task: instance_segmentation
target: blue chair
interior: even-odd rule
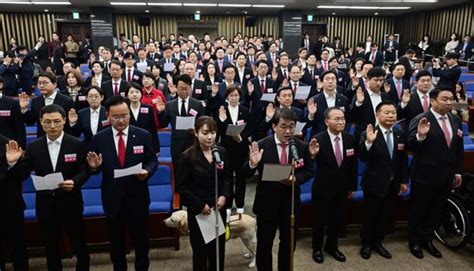
[[[364,196],[361,184],[362,177],[365,169],[365,162],[358,160],[358,183],[357,190],[352,197],[352,201],[357,202],[362,201],[364,197]]]
[[[411,184],[411,180],[409,180],[408,183],[408,188],[406,192],[401,194],[402,195],[400,195],[403,200],[409,199],[410,197]],[[408,157],[408,165],[410,166],[412,161],[413,157],[414,156],[410,155]]]
[[[101,199],[101,191],[102,173],[96,175],[92,175],[87,182],[83,185],[81,190],[83,197],[84,205],[84,209],[83,213],[84,217],[100,217],[104,216],[104,212]]]
[[[24,201],[26,206],[24,211],[25,221],[35,221],[36,219],[35,203],[36,197],[36,190],[33,183],[31,176],[29,176],[23,183],[23,193],[22,193]]]
[[[173,209],[173,188],[172,173],[171,168],[167,165],[159,165],[159,166],[154,175],[148,180],[148,184],[150,196],[150,212],[155,213],[171,213]]]
[[[171,131],[159,131],[158,134],[159,139],[160,143],[160,155],[158,159],[160,163],[166,163],[170,164],[172,161],[170,150],[171,144]]]
[[[311,205],[312,203],[312,187],[314,182],[314,178],[311,178],[311,179],[300,186],[301,193],[300,196],[301,204],[304,205]]]
[[[463,74],[462,73],[459,79],[460,82],[470,81],[474,81],[474,74],[466,73]]]
[[[88,64],[81,64],[80,67],[80,73],[84,79],[85,78],[86,78],[92,75],[91,69],[90,68]]]

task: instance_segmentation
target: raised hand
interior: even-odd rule
[[[461,186],[462,182],[462,175],[455,175],[454,184],[453,186],[455,187],[453,188],[457,188]]]
[[[158,112],[161,112],[165,110],[165,104],[162,100],[161,97],[158,96],[155,100],[156,101],[155,106]]]
[[[94,77],[92,77],[91,81],[91,85],[94,86],[98,86],[98,83],[96,78]]]
[[[102,163],[102,155],[100,154],[98,155],[94,152],[91,151],[87,153],[87,155],[86,159],[88,164],[91,169],[96,169],[100,167]]]
[[[247,88],[249,96],[250,94],[251,96],[254,90],[254,85],[250,80],[247,84]]]
[[[27,109],[30,103],[30,97],[25,92],[21,92],[23,93],[19,94],[19,104],[21,109]]]
[[[356,101],[360,103],[361,105],[364,102],[365,96],[363,91],[359,86],[356,92]]]
[[[68,119],[70,124],[72,125],[76,123],[77,123],[78,119],[78,116],[74,108],[71,108],[68,113]]]
[[[309,114],[313,115],[316,114],[317,110],[317,103],[313,100],[315,99],[311,98],[308,100],[307,107]]]
[[[357,88],[358,87],[360,82],[359,78],[356,77],[358,76],[354,76],[353,78],[352,76],[351,83],[352,81],[352,86],[353,88]]]
[[[212,83],[211,89],[211,93],[212,97],[214,97],[218,94],[219,90],[219,85],[215,83],[213,85]]]
[[[227,118],[227,116],[226,111],[224,107],[225,106],[220,106],[219,111],[219,118],[223,123]]]
[[[169,74],[166,74],[166,77],[167,81],[173,83],[173,79],[171,75],[172,74],[167,73]]]
[[[225,196],[220,196],[218,199],[217,207],[218,209],[222,209],[225,206],[226,198]]]
[[[211,213],[211,208],[206,204],[204,208],[201,210],[201,214],[206,215],[210,215]]]
[[[252,142],[252,143],[249,147],[249,162],[250,166],[255,167],[257,166],[261,159],[263,154],[264,149],[259,150],[259,147],[257,142]]]
[[[15,140],[10,140],[6,145],[6,159],[8,163],[15,163],[22,157],[23,153],[22,149]]]
[[[383,87],[384,87],[384,91],[387,93],[389,93],[391,91],[391,87],[389,82],[384,82]]]
[[[310,141],[309,146],[309,151],[312,158],[314,159],[319,152],[320,148],[319,144],[316,138],[312,138]]]
[[[272,73],[272,78],[275,82],[278,78],[278,73],[275,67],[274,70],[273,68],[271,75]]]
[[[371,125],[373,124],[368,124],[367,128],[366,129],[366,139],[368,144],[370,144],[374,142],[377,136],[378,130],[374,129],[375,128]]]
[[[426,117],[423,117],[419,122],[417,132],[419,137],[425,137],[428,133],[430,130],[430,121],[429,123]]]
[[[288,79],[284,79],[282,83],[282,86],[286,87],[290,86],[289,85]]]
[[[269,103],[266,108],[266,116],[267,118],[272,119],[275,113],[275,109],[272,103]]]
[[[176,86],[171,82],[168,82],[168,88],[171,94],[174,94],[172,95],[176,94],[177,90]]]
[[[408,104],[410,101],[410,93],[408,89],[404,89],[403,92],[402,98],[402,102],[405,104]]]
[[[352,80],[355,76],[356,78],[356,72],[352,69],[349,70],[349,75]]]
[[[72,180],[67,180],[63,181],[63,182],[59,184],[59,187],[63,190],[67,192],[70,192],[74,187],[74,181]]]
[[[408,191],[408,187],[407,184],[403,183],[401,184],[400,185],[400,190],[399,195]]]

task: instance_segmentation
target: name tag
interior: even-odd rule
[[[195,109],[190,109],[189,113],[193,116],[196,116],[197,115],[197,111],[193,110]]]
[[[297,162],[295,166],[295,170],[296,169],[300,168],[304,166],[304,159],[302,158],[300,158]]]
[[[86,101],[86,96],[78,96],[78,100],[81,101]]]
[[[319,77],[319,75],[315,75],[315,79],[318,79]]]
[[[251,78],[250,77],[250,74],[248,74],[244,77],[247,79]]]
[[[157,86],[161,89],[164,87],[163,83],[159,83],[159,86]]]
[[[111,125],[109,124],[111,123],[107,120],[103,120],[102,122],[101,120],[101,123],[103,127]]]
[[[243,120],[238,120],[237,123],[237,125],[241,125],[245,124],[245,121]]]
[[[65,160],[65,162],[74,162],[78,161],[76,159],[76,154],[65,154],[64,158]]]
[[[399,151],[403,151],[404,149],[404,144],[400,143],[399,145],[398,143],[398,149]]]
[[[347,149],[346,152],[346,156],[349,157],[354,156],[354,149]]]
[[[202,94],[202,89],[195,89],[195,93],[198,94]]]
[[[139,78],[139,76],[135,75],[133,77],[134,80],[138,80]]]
[[[144,147],[142,146],[134,146],[133,149],[133,153],[136,154],[143,154],[144,152]]]
[[[463,135],[463,131],[459,129],[457,129],[457,135],[460,137],[464,136]]]
[[[140,113],[147,114],[149,113],[149,108],[141,108],[140,111]]]
[[[273,93],[273,88],[268,88],[267,91],[269,93]]]
[[[7,117],[11,116],[11,111],[9,110],[0,110],[0,116],[3,117]]]

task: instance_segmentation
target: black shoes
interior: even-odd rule
[[[360,254],[363,259],[367,259],[366,260],[370,258],[371,254],[371,247],[366,245],[363,245],[360,250]]]
[[[432,242],[428,242],[422,245],[423,249],[424,249],[429,252],[428,253],[437,258],[442,258],[442,255],[440,251],[435,247],[434,246]]]
[[[381,256],[385,258],[390,259],[392,258],[392,255],[384,248],[382,244],[377,244],[372,247],[374,251],[375,251]]]
[[[409,245],[410,250],[411,254],[415,256],[416,258],[421,259],[423,258],[423,252],[420,246],[418,245]]]
[[[317,263],[321,263],[320,264],[324,262],[324,259],[323,254],[321,250],[317,250],[313,252],[312,256],[313,260]]]
[[[345,262],[346,260],[346,258],[344,254],[337,249],[333,250],[329,250],[325,249],[324,251],[330,255],[336,260],[340,262]]]

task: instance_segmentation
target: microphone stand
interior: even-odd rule
[[[215,237],[216,257],[216,270],[220,270],[220,262],[219,255],[220,257],[219,248],[219,217],[220,213],[218,207],[218,163],[217,163],[214,158],[215,188],[215,207],[214,205],[215,213]]]
[[[296,161],[293,157],[292,160],[292,167],[291,171],[292,185],[291,202],[291,206],[290,227],[291,225],[290,232],[290,271],[294,271],[294,252],[295,232],[295,210],[294,212],[295,206],[295,176],[295,171]]]

